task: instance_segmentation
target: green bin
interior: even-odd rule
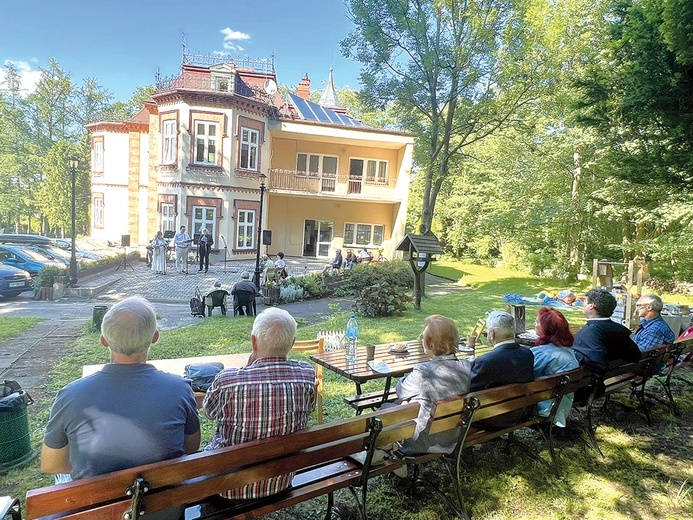
[[[0,397],[0,473],[26,465],[38,455],[36,449],[32,451],[27,410],[27,405],[33,402],[31,398],[20,386],[16,381],[4,380]]]
[[[96,332],[100,332],[103,319],[105,315],[108,310],[108,307],[104,305],[98,305],[93,308],[92,326],[92,330]]]

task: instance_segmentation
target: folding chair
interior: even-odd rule
[[[318,424],[323,424],[323,373],[322,366],[318,364],[315,365],[316,377],[316,390],[317,396],[316,400],[317,418]],[[310,340],[295,341],[291,350],[299,352],[318,353],[322,353],[324,350],[324,337]]]

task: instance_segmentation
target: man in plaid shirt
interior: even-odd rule
[[[633,339],[641,351],[646,350],[664,344],[672,343],[676,337],[673,332],[661,316],[661,312],[663,308],[663,303],[660,297],[653,294],[640,296],[636,304],[636,310],[641,320],[639,326],[634,335]]]
[[[240,368],[228,368],[218,374],[205,396],[203,406],[206,416],[217,421],[217,428],[206,451],[269,437],[279,437],[307,427],[310,414],[315,410],[315,372],[310,363],[286,359],[295,339],[296,322],[288,312],[277,308],[270,308],[259,314],[255,319],[251,336],[252,350],[247,366]],[[221,493],[225,498],[237,500],[259,498],[277,493],[291,486],[293,474],[289,473]]]

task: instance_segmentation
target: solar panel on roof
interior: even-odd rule
[[[336,124],[344,126],[365,127],[366,125],[357,120],[345,115],[336,112],[330,109],[302,98],[294,94],[289,94],[290,100],[303,120],[310,121],[314,121],[323,123]]]

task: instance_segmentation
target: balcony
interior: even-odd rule
[[[332,174],[304,172],[280,169],[270,169],[268,187],[275,192],[282,192],[298,194],[317,194],[336,197],[360,198],[365,199],[399,201],[400,197],[395,190],[396,178],[388,178],[383,182],[365,180],[360,176],[354,176],[346,174]]]

